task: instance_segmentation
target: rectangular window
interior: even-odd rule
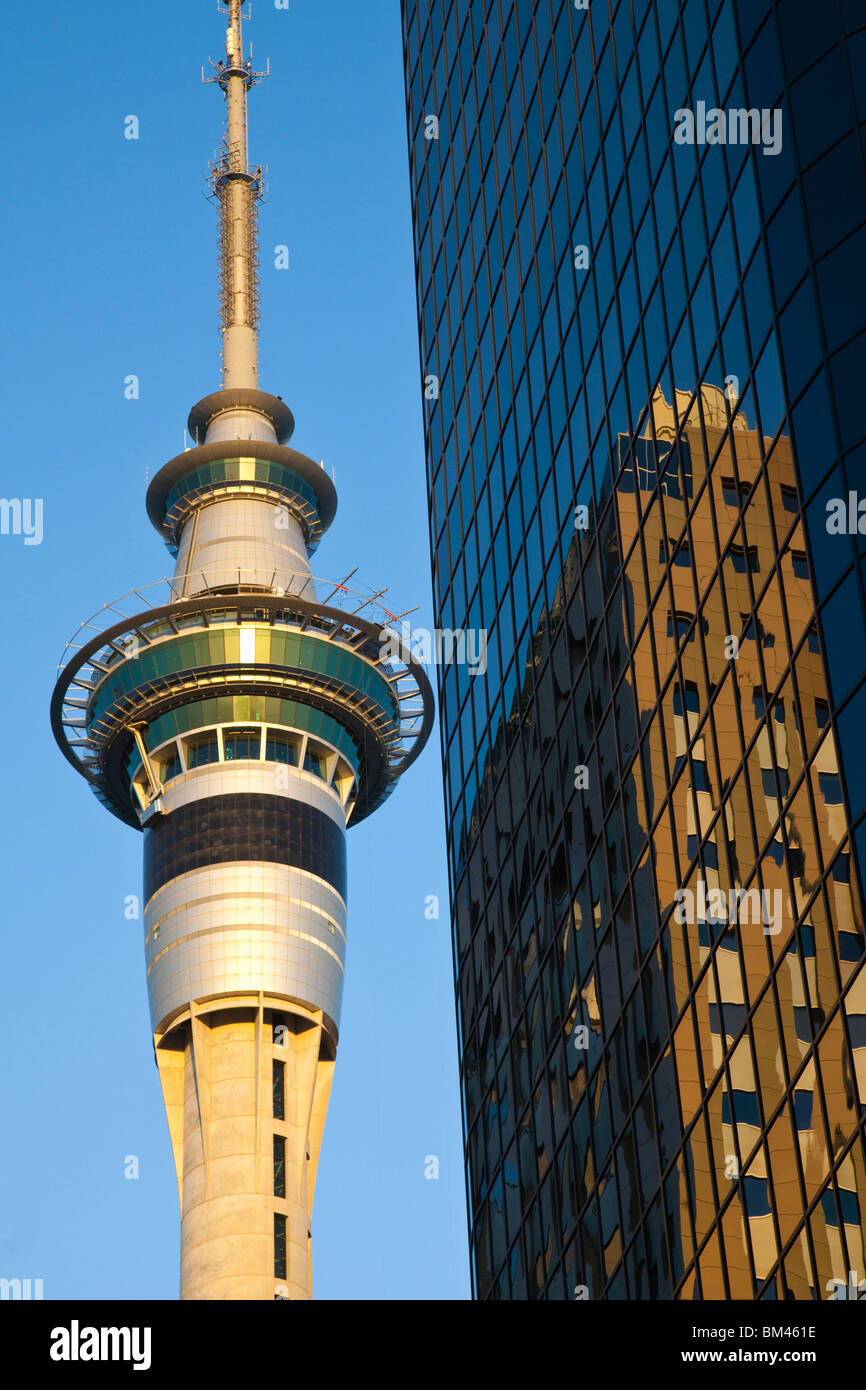
[[[838,1189],[842,1214],[843,1224],[857,1227],[860,1223],[860,1212],[856,1192],[841,1188]]]
[[[764,768],[762,772],[762,788],[766,797],[777,799],[780,794],[783,798],[787,794],[789,787],[788,773],[785,769],[779,768],[774,775],[774,770]],[[778,776],[778,792],[776,778]]]
[[[832,1189],[823,1194],[821,1201],[821,1206],[823,1215],[827,1226],[838,1227],[840,1223],[837,1209],[835,1203]]]
[[[821,699],[815,699],[815,713],[817,725],[819,729],[823,729],[829,722],[829,703]]]
[[[193,768],[219,762],[219,756],[218,743],[216,733],[206,737],[193,740],[188,746],[187,757],[188,768]]]
[[[710,839],[703,847],[701,851],[701,858],[705,868],[718,869],[718,850],[716,844]],[[690,834],[687,838],[687,856],[690,862],[698,852],[698,837]]]
[[[275,1198],[286,1198],[286,1138],[279,1135],[273,1135],[273,1181]]]
[[[753,1218],[769,1215],[771,1211],[768,1188],[768,1179],[747,1176],[741,1180],[741,1199],[744,1211],[748,1218]]]
[[[840,961],[853,962],[859,961],[863,953],[863,943],[859,932],[851,932],[841,929],[838,934],[838,951]]]
[[[842,853],[837,857],[832,867],[832,881],[846,884],[850,882],[850,855],[847,853]]]
[[[792,513],[799,513],[799,503],[796,489],[789,486],[781,485],[781,494],[785,511]]]
[[[675,686],[673,694],[673,707],[675,716],[683,717],[684,711],[697,714],[700,708],[697,683],[687,680],[684,684],[685,696],[685,705],[683,705],[683,698],[679,687]]]
[[[761,719],[769,713],[762,691],[761,687],[757,686],[753,688],[753,705],[756,719]],[[773,701],[772,708],[772,715],[776,722],[784,724],[785,720],[784,699]]]
[[[298,760],[296,747],[289,737],[270,731],[267,735],[265,743],[265,760],[277,762],[288,765],[296,766]]]
[[[711,787],[708,770],[706,762],[694,761],[692,765],[693,771],[693,786],[696,791],[710,793]]]
[[[730,553],[734,569],[738,573],[747,573],[747,568],[753,572],[759,572],[759,567],[758,551],[756,546],[750,546],[747,550],[742,546],[732,545],[730,549]]]
[[[735,1038],[745,1023],[746,1008],[744,1004],[734,1004],[726,1001],[723,1005],[709,1004],[709,1020],[711,1033],[720,1034],[724,1033],[728,1037]]]
[[[683,538],[679,545],[672,550],[672,562],[675,566],[684,567],[690,567],[691,563],[691,559],[689,542],[687,538]]]
[[[750,615],[740,613],[740,619],[746,625],[742,635],[741,641],[754,641],[760,639],[762,647],[773,647],[775,643],[775,633],[766,631],[761,623],[757,622],[757,638],[755,628],[755,621]]]
[[[808,560],[805,552],[795,551],[791,551],[791,555],[794,575],[799,579],[804,580],[809,580]]]
[[[760,1120],[757,1101],[757,1093],[753,1091],[734,1090],[730,1096],[726,1091],[722,1096],[722,1123],[731,1125],[732,1121],[738,1124],[745,1124],[756,1127],[760,1126]]]
[[[163,755],[159,765],[159,772],[160,780],[164,783],[181,774],[183,770],[177,745]]]
[[[273,1060],[273,1117],[280,1120],[285,1120],[285,1062]]]
[[[287,1219],[285,1215],[274,1213],[274,1277],[283,1280],[287,1278]]]
[[[841,780],[838,774],[819,772],[818,776],[819,786],[825,803],[829,805],[841,804],[842,800]]]
[[[738,484],[732,477],[722,478],[723,499],[726,505],[738,508],[741,501],[744,505],[752,487],[752,483],[742,481]]]
[[[325,758],[316,753],[306,751],[304,759],[304,770],[319,778],[326,780],[326,763]]]
[[[814,958],[816,953],[815,948],[815,936],[814,929],[809,923],[803,923],[797,930],[788,949],[788,954],[797,955],[797,944],[799,940],[804,958]]]
[[[260,760],[261,734],[260,730],[234,730],[229,732],[225,732],[223,738],[225,760]]]
[[[816,624],[809,627],[807,640],[808,650],[814,653],[820,653],[820,646]]]
[[[685,535],[679,544],[672,538],[668,538],[668,545],[671,558],[671,564],[680,567],[690,567],[691,561],[689,538]],[[660,539],[659,546],[659,564],[664,567],[667,563],[666,559],[664,541]]]
[[[679,640],[688,633],[688,641],[694,640],[694,630],[692,626],[694,615],[686,612],[679,612],[668,614],[667,633],[668,638],[675,637]]]

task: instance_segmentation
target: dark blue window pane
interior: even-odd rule
[[[750,1218],[768,1215],[771,1210],[769,1195],[769,1184],[767,1179],[751,1177],[745,1177],[741,1182],[741,1189],[743,1206],[746,1216]]]
[[[818,772],[818,780],[821,793],[826,804],[833,805],[841,803],[842,799],[841,779],[838,774]]]
[[[794,1109],[795,1125],[797,1130],[809,1130],[812,1126],[812,1117],[814,1096],[812,1090],[795,1090],[794,1095]]]

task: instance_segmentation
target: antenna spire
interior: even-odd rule
[[[255,389],[258,385],[258,326],[259,316],[257,212],[262,193],[262,169],[248,166],[247,91],[267,74],[254,72],[251,59],[244,59],[242,27],[243,0],[228,0],[220,9],[229,19],[225,42],[226,58],[211,64],[216,75],[204,81],[218,82],[226,99],[227,127],[219,156],[211,168],[211,186],[219,207],[220,291],[222,335],[222,389],[238,387]]]

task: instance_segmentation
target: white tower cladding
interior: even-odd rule
[[[311,1213],[316,1169],[337,1045],[346,948],[346,828],[375,810],[422,748],[432,726],[432,695],[423,670],[395,634],[383,645],[382,624],[362,616],[368,601],[333,607],[337,584],[321,600],[308,560],[336,511],[336,491],[323,469],[288,446],[294,419],[282,400],[257,389],[256,210],[262,178],[247,162],[246,97],[257,76],[243,56],[240,0],[229,0],[226,57],[215,69],[228,109],[228,134],[212,180],[220,204],[224,387],[194,406],[187,425],[197,445],[165,465],[148,488],[147,511],[177,560],[169,601],[116,623],[117,611],[66,660],[54,693],[51,721],[62,750],[112,812],[144,834],[144,947],[154,1043],[178,1177],[182,1217],[181,1297],[193,1299],[290,1299],[311,1297]]]

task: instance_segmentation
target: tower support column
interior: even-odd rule
[[[301,1009],[288,1001],[263,996],[231,996],[192,1006],[163,1036],[155,1035],[155,1048],[177,1172],[181,1210],[181,1300],[304,1300],[312,1298],[311,1215],[315,1177],[334,1066],[333,1051],[320,1011]]]

